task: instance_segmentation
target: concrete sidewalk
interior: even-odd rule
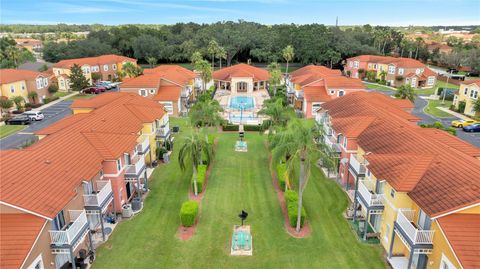
[[[40,111],[46,108],[48,108],[69,98],[79,94],[79,92],[72,92],[72,93],[65,96],[61,97],[58,99],[54,101],[50,102],[47,104],[43,105],[40,107],[31,110],[34,111]]]
[[[445,112],[451,114],[451,115],[464,120],[474,120],[464,115],[453,111],[447,108],[443,107],[436,107],[436,108]]]

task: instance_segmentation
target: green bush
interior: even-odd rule
[[[209,144],[213,145],[215,139],[215,135],[213,134],[208,134],[208,138],[207,139]]]
[[[298,201],[298,195],[295,191],[291,190],[287,190],[284,195],[285,199],[287,205],[291,203],[292,203],[296,204]]]
[[[445,131],[450,133],[455,136],[457,135],[457,131],[456,129],[452,127],[449,127],[445,129]]]
[[[286,165],[285,163],[281,163],[277,165],[276,170],[279,183],[280,188],[283,192],[285,190],[286,180]]]
[[[228,124],[228,123],[222,126],[223,131],[237,131],[239,130],[239,126],[238,125]]]
[[[207,165],[199,165],[197,169],[197,187],[198,193],[201,193],[203,189],[207,167]],[[193,174],[191,180],[192,187],[192,191],[194,191],[194,181]]]
[[[262,130],[262,126],[260,125],[244,125],[244,131],[260,131]]]
[[[182,204],[180,211],[180,215],[181,223],[184,227],[190,227],[194,225],[195,223],[196,218],[198,214],[198,209],[199,207],[197,202],[193,201],[187,201]]]
[[[296,227],[297,218],[298,214],[298,195],[295,191],[289,190],[285,192],[285,199],[287,208],[287,212],[290,226],[292,227]],[[301,227],[303,227],[305,219],[306,219],[306,212],[303,206],[302,205],[301,216]]]
[[[44,100],[44,104],[47,104],[51,102],[59,99],[59,97],[57,96],[53,96],[51,97],[46,97]]]

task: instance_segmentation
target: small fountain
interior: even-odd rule
[[[240,225],[235,225],[233,229],[232,241],[231,246],[231,256],[253,256],[252,236],[250,230],[250,225],[244,225],[244,222],[248,216],[248,213],[243,210],[239,216],[241,220],[242,224]]]
[[[247,143],[248,142],[244,141],[244,136],[245,134],[243,124],[239,125],[239,139],[241,140],[236,141],[235,147],[235,151],[240,152],[247,152],[248,150]]]

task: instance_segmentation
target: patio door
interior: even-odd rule
[[[424,230],[429,230],[431,226],[431,219],[426,215],[424,211],[420,209],[419,212],[418,222],[418,226],[422,228]]]
[[[64,212],[65,211],[61,210],[54,219],[52,223],[53,229],[56,230],[60,230],[64,227],[65,227],[66,222],[65,221]]]
[[[92,194],[93,192],[93,185],[92,181],[85,181],[83,182],[84,194]]]
[[[412,262],[414,266],[413,267],[413,268],[420,269],[425,269],[427,268],[428,260],[428,256],[424,254],[413,254]]]
[[[130,154],[126,153],[124,156],[125,164],[127,165],[131,165],[131,159]]]

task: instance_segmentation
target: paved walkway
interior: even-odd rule
[[[472,119],[464,115],[453,111],[447,108],[443,107],[436,107],[436,108],[452,115],[458,118],[465,120],[472,120]]]

